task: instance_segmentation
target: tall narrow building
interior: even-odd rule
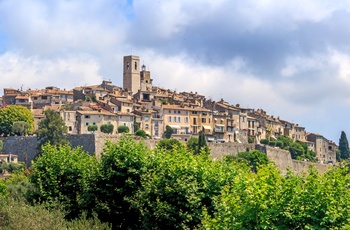
[[[137,56],[129,55],[131,56],[124,56],[123,63],[123,88],[128,91],[130,92],[130,91],[134,94],[136,94],[140,88],[141,87],[140,82],[140,58]]]

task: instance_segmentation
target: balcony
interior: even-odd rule
[[[224,133],[225,131],[225,129],[223,128],[216,128],[215,127],[214,132],[219,133]]]

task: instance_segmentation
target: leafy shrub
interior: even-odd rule
[[[94,132],[98,130],[98,126],[96,125],[89,125],[88,128],[89,133],[90,132]]]
[[[136,136],[139,136],[145,138],[147,137],[146,132],[143,130],[137,130],[135,133]]]
[[[261,139],[260,142],[262,144],[268,145],[269,141],[268,139]]]
[[[254,136],[248,136],[248,143],[254,143]]]
[[[157,143],[157,148],[162,149],[171,150],[175,148],[179,148],[184,147],[182,143],[178,140],[173,138],[171,139],[164,138]]]
[[[118,129],[118,133],[129,133],[130,131],[129,127],[125,126],[119,126]]]
[[[283,146],[283,142],[281,141],[276,141],[276,147],[278,147],[282,148]]]
[[[268,145],[274,147],[276,146],[276,141],[269,141]]]
[[[113,133],[114,128],[113,124],[104,124],[100,126],[100,128],[101,132],[111,134]]]

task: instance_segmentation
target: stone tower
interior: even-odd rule
[[[134,94],[136,94],[140,88],[140,58],[137,56],[129,55],[131,56],[124,56],[123,63],[123,88],[126,90],[130,91]]]

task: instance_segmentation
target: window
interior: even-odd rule
[[[185,123],[188,123],[189,121],[188,117],[185,117]]]
[[[170,122],[172,121],[171,116],[168,117],[168,118],[169,123]]]
[[[90,117],[90,115],[85,115],[84,117],[85,119],[89,119]]]
[[[202,123],[206,123],[206,118],[202,118]]]
[[[137,62],[134,63],[135,70],[137,70]]]
[[[178,122],[181,122],[181,117],[178,117]]]
[[[149,129],[149,124],[145,124],[145,129]]]
[[[93,125],[96,125],[95,121],[94,123],[93,121]]]
[[[72,127],[70,125],[69,127],[69,131],[72,131]]]
[[[149,116],[145,116],[144,119],[146,121],[150,120],[149,119]]]
[[[130,68],[129,62],[127,62],[126,65],[126,69],[129,70]]]
[[[42,96],[41,98],[44,100],[48,99],[47,98],[47,96]]]
[[[171,110],[169,110],[169,113],[171,113]]]
[[[211,121],[209,117],[208,122],[209,124]]]
[[[179,109],[178,114],[181,114],[181,111]]]
[[[88,126],[89,126],[89,122],[86,122],[85,125]]]

